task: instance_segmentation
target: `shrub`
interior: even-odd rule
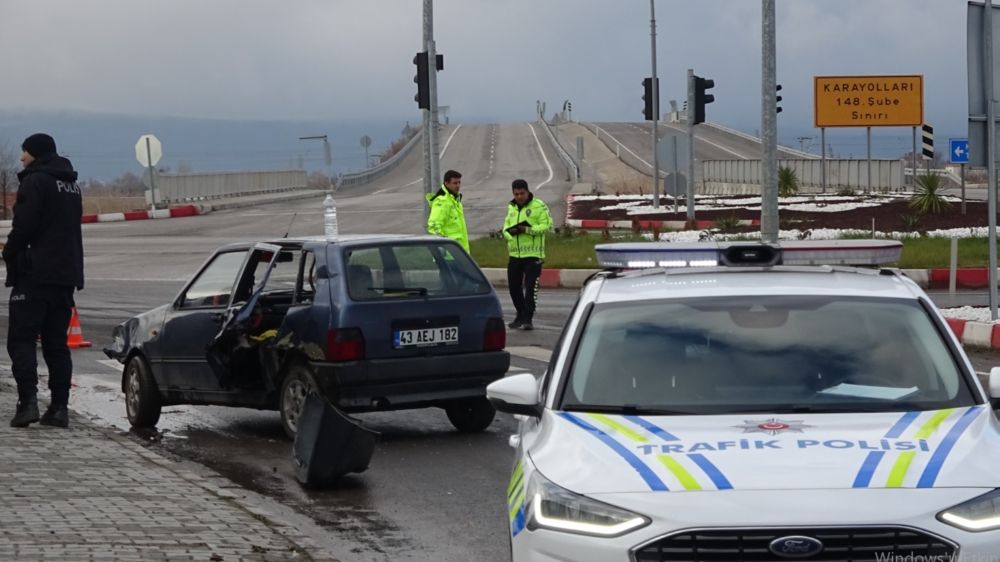
[[[712,223],[712,229],[724,232],[735,232],[740,225],[740,220],[735,215],[718,219]]]
[[[785,166],[781,166],[778,170],[778,181],[779,195],[787,197],[797,194],[799,190],[798,178],[795,172],[792,168]]]
[[[917,176],[916,181],[917,187],[916,192],[910,200],[909,204],[912,209],[922,214],[937,214],[949,208],[950,204],[945,198],[942,192],[943,184],[941,177],[936,175],[928,174],[922,174]]]
[[[855,191],[852,187],[848,186],[842,186],[837,188],[836,195],[841,196],[852,196],[857,195]]]
[[[918,215],[911,215],[908,214],[904,215],[899,215],[902,222],[904,231],[910,232],[914,232],[920,230],[921,217]]]

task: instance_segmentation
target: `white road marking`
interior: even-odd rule
[[[109,367],[113,371],[117,373],[122,371],[122,364],[116,360],[110,359],[102,359],[100,360],[96,360],[96,362],[102,365]]]
[[[505,349],[513,355],[529,359],[543,362],[547,362],[551,356],[552,351],[544,348],[533,346],[509,346]]]
[[[549,174],[547,179],[535,188],[537,190],[541,188],[552,180],[554,176],[553,170],[545,154],[532,124],[528,122],[528,125],[536,142],[536,144],[546,166]]]
[[[441,150],[439,156],[439,160],[443,158],[453,138],[462,125],[458,124],[448,138],[444,146]],[[423,178],[422,177],[401,186],[406,187],[422,182]],[[384,188],[373,193],[374,194],[379,194],[396,188],[395,186]]]
[[[92,277],[88,276],[87,281],[122,282],[185,282],[190,278],[167,278],[163,277],[157,278],[136,278],[114,277]]]
[[[619,146],[626,151],[632,155],[652,170],[652,165],[634,152],[622,143],[616,137],[606,130],[603,132],[609,137]]]

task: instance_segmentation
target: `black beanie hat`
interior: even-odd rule
[[[523,189],[527,190],[528,186],[527,182],[523,179],[515,179],[512,183],[512,189]]]
[[[44,156],[56,154],[57,151],[54,139],[49,135],[42,133],[36,133],[26,138],[21,146],[23,150],[35,158],[40,158]]]

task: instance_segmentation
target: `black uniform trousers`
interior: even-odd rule
[[[49,386],[53,405],[64,406],[68,404],[71,383],[72,361],[67,342],[67,335],[74,302],[73,296],[74,288],[70,287],[21,283],[11,289],[9,308],[9,321],[7,349],[12,362],[13,375],[18,387],[19,398],[23,401],[35,398],[38,384],[36,343],[40,336],[44,359],[49,371]]]
[[[539,288],[539,280],[544,260],[536,257],[518,258],[510,257],[508,263],[507,272],[510,295],[517,314],[517,318],[524,322],[531,322],[536,308]]]

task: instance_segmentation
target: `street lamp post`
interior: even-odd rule
[[[334,188],[332,178],[332,157],[327,135],[317,135],[315,136],[307,136],[299,137],[299,140],[322,140],[324,147],[324,161],[326,165],[327,171],[329,191],[333,192]]]

